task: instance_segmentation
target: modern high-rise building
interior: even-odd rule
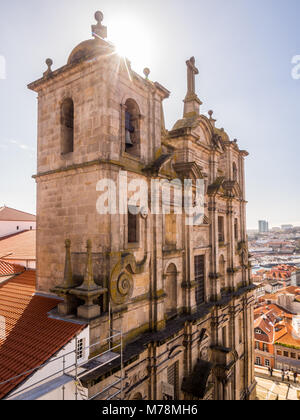
[[[248,259],[244,160],[248,153],[240,148],[236,140],[232,141],[223,129],[218,129],[212,111],[208,117],[200,113],[201,102],[195,91],[195,76],[198,72],[194,57],[186,62],[188,86],[182,118],[168,131],[164,124],[163,101],[171,94],[160,83],[150,81],[149,70],[145,69],[143,77],[134,72],[128,60],[117,55],[114,46],[106,40],[107,32],[102,23],[103,17],[99,11],[96,15],[97,23],[92,28],[93,37],[74,48],[65,66],[52,71],[52,60],[47,60],[48,69],[40,79],[30,84],[29,88],[38,93],[38,171],[36,176],[37,188],[37,285],[39,293],[58,295],[61,299],[56,317],[87,323],[90,329],[88,346],[111,337],[109,347],[96,345],[93,351],[93,357],[119,344],[112,331],[121,331],[124,341],[121,359],[95,360],[89,372],[81,371],[80,381],[89,396],[101,399],[118,397],[126,400],[192,399],[237,400],[255,398],[253,308],[254,302],[251,265]],[[171,212],[158,212],[151,208],[151,194],[146,194],[146,205],[129,205],[123,198],[125,179],[150,187],[156,179],[163,183],[176,179],[180,181],[189,180],[195,197],[197,181],[204,186],[204,209],[200,223],[187,223],[191,218],[183,208],[183,190],[174,201],[170,200]],[[100,196],[108,189],[107,202],[117,196],[117,205],[112,204],[107,214],[101,214]],[[114,374],[122,381],[122,388],[116,391]],[[162,201],[161,190],[155,190],[155,197]]]
[[[259,220],[259,233],[268,233],[269,231],[269,223],[266,221],[261,220],[260,222]]]

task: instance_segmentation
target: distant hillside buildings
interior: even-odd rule
[[[269,270],[263,269],[257,271],[253,276],[253,281],[258,287],[256,291],[256,297],[257,299],[263,296],[267,293],[274,293],[286,287],[292,286],[298,286],[298,282],[300,282],[300,269],[297,267],[284,264],[276,266]]]

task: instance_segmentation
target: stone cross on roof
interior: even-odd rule
[[[103,12],[97,11],[95,14],[95,19],[97,22],[97,24],[96,25],[92,25],[92,36],[97,39],[97,38],[101,38],[103,39],[107,38],[107,27],[101,24],[104,18]]]
[[[200,110],[200,106],[202,103],[197,96],[195,86],[195,75],[199,75],[199,71],[195,65],[195,58],[191,57],[186,63],[187,67],[187,94],[184,101],[185,104],[184,109],[184,117],[188,117],[196,115],[199,115]]]
[[[187,72],[188,90],[188,94],[195,94],[195,75],[197,75],[199,74],[199,70],[196,68],[195,63],[195,58],[191,56],[190,60],[186,61],[187,67]]]

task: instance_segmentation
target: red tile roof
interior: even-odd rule
[[[36,222],[36,216],[28,213],[11,208],[4,206],[5,207],[0,207],[0,221],[21,221]]]
[[[81,325],[65,321],[48,318],[48,312],[55,308],[60,301],[59,300],[35,295],[35,271],[27,271],[22,274],[11,279],[2,285],[0,285],[0,317],[5,317],[6,331],[6,339],[0,338],[0,382],[3,382],[26,371],[37,368],[48,360],[81,331],[87,325]],[[18,385],[22,383],[29,375],[29,373],[19,378],[0,386],[0,399],[2,399]]]
[[[26,229],[26,230],[19,231],[15,233],[1,237],[0,236],[0,241],[16,236],[28,231],[30,229]]]
[[[273,342],[274,332],[274,327],[268,318],[264,315],[255,320],[254,324],[255,334],[255,339],[261,341],[268,343],[272,343]],[[257,329],[262,331],[262,335],[256,331]]]
[[[7,260],[36,260],[36,233],[35,229],[30,231],[26,231],[19,234],[0,241],[0,258]]]
[[[16,274],[19,274],[25,271],[24,267],[6,262],[7,261],[0,260],[0,278],[3,276],[8,276]]]
[[[293,334],[293,329],[291,325],[287,324],[286,325],[286,334],[281,337],[278,337],[276,340],[277,343],[284,345],[291,346],[297,349],[300,349],[300,338],[298,339],[296,338],[294,332]]]
[[[287,328],[292,319],[292,315],[288,312],[279,307],[275,304],[270,304],[254,309],[254,330],[259,329],[266,334],[258,334],[255,330],[255,339],[261,341],[273,344],[275,342],[281,337],[287,334]]]

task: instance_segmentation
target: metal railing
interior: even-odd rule
[[[89,351],[99,345],[109,344],[109,350],[102,352],[91,358],[88,358],[83,361],[79,361],[78,356],[78,337],[75,338],[75,349],[60,356],[52,359],[31,369],[27,370],[4,381],[0,381],[0,386],[4,385],[22,378],[25,380],[30,375],[39,371],[43,368],[53,363],[62,362],[62,368],[54,371],[52,374],[48,375],[24,388],[24,386],[21,390],[11,391],[6,398],[10,399],[22,395],[27,391],[36,389],[39,385],[46,384],[52,379],[57,378],[65,374],[73,378],[75,382],[75,400],[78,400],[78,385],[83,376],[84,376],[99,368],[111,363],[112,359],[111,359],[106,362],[100,363],[98,367],[94,367],[80,372],[81,369],[86,365],[97,359],[110,353],[116,353],[116,357],[114,360],[120,357],[120,366],[121,376],[112,384],[93,396],[86,399],[90,400],[94,399],[110,389],[116,386],[116,384],[120,385],[120,390],[112,396],[108,398],[113,398],[118,395],[123,395],[123,336],[121,331],[112,330],[109,337],[91,345],[82,348],[83,353],[84,352],[92,353]],[[116,338],[120,338],[120,344],[112,345],[111,344]],[[74,363],[68,364],[68,358],[73,355],[74,357]],[[16,386],[16,387],[21,386],[22,382]],[[118,348],[120,353],[116,352]]]

